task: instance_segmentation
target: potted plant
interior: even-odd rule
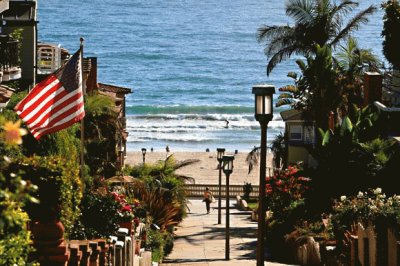
[[[252,184],[247,182],[245,182],[243,186],[243,191],[244,193],[243,198],[247,201],[249,200],[250,196],[250,194],[253,190]]]

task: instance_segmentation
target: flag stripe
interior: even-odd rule
[[[73,100],[78,100],[77,95],[81,96],[78,91],[68,94],[61,86],[62,93],[59,94],[60,97],[64,97],[52,104],[50,102],[47,107],[46,105],[44,109],[39,111],[38,114],[35,119],[35,120],[26,121],[29,125],[29,126],[32,130],[38,126],[36,125],[43,126],[46,121],[50,116],[55,114],[68,104]]]
[[[34,138],[39,139],[40,139],[40,137],[46,134],[48,134],[56,132],[64,128],[66,128],[77,122],[81,120],[85,115],[85,114],[83,107],[81,112],[77,112],[79,115],[68,121],[67,121],[64,123],[55,127],[48,129],[40,134],[40,133]]]
[[[76,97],[71,98],[68,100],[71,100],[64,103],[66,104],[59,105],[57,109],[48,116],[48,118],[43,120],[40,124],[32,128],[31,129],[32,133],[34,132],[32,131],[37,131],[43,129],[47,127],[50,127],[59,120],[63,118],[66,114],[67,113],[75,111],[80,108],[80,104],[83,102],[82,95],[77,93]]]
[[[47,126],[42,128],[36,129],[31,131],[34,136],[39,134],[42,135],[47,130],[59,127],[66,123],[82,112],[84,111],[83,108],[83,102],[79,105],[79,109],[70,109],[51,121]]]
[[[63,86],[59,83],[56,84],[56,85],[46,91],[46,93],[39,98],[35,98],[35,100],[26,105],[24,110],[21,112],[19,114],[26,123],[30,123],[36,119],[43,111],[45,107],[50,107],[54,102],[55,95],[60,93],[64,91],[59,89]]]
[[[30,91],[28,95],[24,97],[24,99],[19,102],[16,106],[15,109],[18,110],[22,110],[26,108],[25,105],[30,103],[43,89],[44,88],[48,87],[49,85],[57,79],[58,80],[55,75],[50,75],[50,76],[38,84]]]
[[[81,50],[79,49],[64,66],[59,69],[53,74],[35,86],[29,94],[20,102],[16,105],[15,110],[28,127],[35,138],[37,139],[46,134],[53,133],[65,128],[82,119],[85,114],[82,87],[81,60]]]

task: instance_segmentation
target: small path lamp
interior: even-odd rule
[[[232,155],[225,155],[222,157],[223,163],[223,170],[226,176],[226,193],[225,191],[226,197],[226,226],[225,233],[226,237],[225,246],[225,259],[227,260],[231,259],[229,257],[229,245],[230,247],[229,240],[229,232],[230,222],[229,224],[230,219],[229,214],[230,216],[230,212],[229,205],[230,207],[229,200],[229,177],[230,175],[233,171],[233,164],[234,156]]]
[[[140,149],[142,150],[143,160],[143,166],[145,163],[146,149],[144,148]]]
[[[217,148],[217,159],[219,163],[218,170],[219,168],[219,182],[218,207],[218,224],[221,224],[221,181],[222,163],[225,150],[224,148]]]
[[[260,122],[261,130],[261,143],[260,166],[259,198],[258,203],[258,220],[257,243],[257,266],[264,266],[265,235],[265,226],[266,212],[265,199],[266,193],[265,189],[266,185],[266,148],[267,128],[269,121],[271,121],[273,117],[273,95],[275,92],[275,87],[271,85],[256,85],[252,87],[252,92],[255,96],[255,119]]]

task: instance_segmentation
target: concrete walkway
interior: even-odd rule
[[[222,224],[218,225],[218,211],[217,209],[218,203],[213,203],[210,214],[206,214],[205,204],[200,200],[191,200],[190,211],[187,218],[177,228],[173,251],[164,261],[161,265],[193,265],[197,266],[220,265],[231,265],[252,266],[256,265],[256,240],[257,223],[250,220],[250,212],[237,210],[234,206],[235,200],[231,199],[230,214],[230,261],[225,260],[225,213],[224,208],[226,200],[222,200]],[[270,262],[266,262],[265,265],[277,266],[282,264]]]

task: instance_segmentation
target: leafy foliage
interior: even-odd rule
[[[29,220],[27,213],[23,209],[24,205],[30,202],[38,202],[32,195],[37,188],[30,182],[21,178],[21,171],[18,169],[12,170],[13,159],[5,156],[7,153],[8,155],[17,154],[14,150],[18,149],[16,140],[20,138],[21,130],[18,126],[18,123],[13,123],[4,119],[3,115],[0,115],[0,144],[1,149],[0,168],[0,265],[26,265],[28,255],[31,250],[30,243],[30,234],[26,227]],[[7,128],[6,125],[8,122],[13,128]]]
[[[398,50],[400,46],[400,37],[398,33],[400,30],[400,8],[399,4],[397,0],[388,0],[382,4],[382,8],[385,10],[384,21],[382,36],[384,37],[383,46],[383,53],[388,61],[396,68],[399,69],[400,67],[400,54]]]
[[[119,168],[117,157],[116,145],[120,140],[121,134],[117,134],[122,131],[122,126],[117,118],[118,114],[112,107],[114,104],[110,98],[95,93],[94,95],[88,96],[85,105],[86,114],[84,122],[85,132],[85,146],[86,150],[85,159],[85,163],[90,166],[90,175],[95,176],[110,177],[114,176]]]
[[[80,218],[76,223],[72,231],[72,237],[76,239],[92,239],[96,238],[107,237],[114,234],[118,228],[119,218],[117,214],[121,207],[119,202],[115,200],[114,196],[110,193],[102,193],[98,191],[93,193],[93,191],[87,191],[84,195],[80,206],[82,214]]]
[[[182,219],[186,212],[186,206],[187,202],[186,195],[186,191],[184,187],[184,182],[192,180],[192,178],[184,175],[177,175],[175,171],[190,164],[196,163],[199,160],[187,160],[175,162],[173,155],[169,155],[164,161],[160,161],[154,164],[148,164],[132,167],[127,167],[124,171],[128,174],[136,177],[142,181],[135,183],[133,187],[134,195],[138,197],[151,218],[153,223],[157,224],[162,230],[167,230],[178,224]]]
[[[363,23],[368,22],[368,16],[377,10],[374,6],[370,6],[366,9],[361,11],[349,20],[347,24],[344,23],[345,17],[359,5],[356,1],[345,0],[337,4],[333,1],[329,0],[289,0],[286,4],[286,15],[290,17],[294,20],[294,25],[272,26],[264,25],[258,29],[258,40],[267,44],[264,51],[269,60],[267,67],[267,74],[269,75],[275,66],[283,60],[289,58],[294,54],[300,54],[305,56],[309,56],[316,53],[315,45],[334,47],[342,40],[346,38]]]
[[[37,185],[39,189],[35,195],[40,201],[40,205],[34,204],[30,204],[25,207],[31,220],[36,221],[53,220],[60,219],[66,230],[65,232],[67,237],[75,221],[78,217],[80,212],[79,206],[82,196],[82,187],[79,175],[79,169],[76,164],[62,158],[54,156],[44,157],[35,156],[28,158],[23,158],[12,166],[12,169],[19,169],[23,172],[21,175],[25,180],[29,180],[33,184]]]
[[[318,162],[318,165],[314,172],[311,176],[314,189],[311,195],[310,203],[314,206],[316,210],[325,211],[330,208],[330,201],[341,194],[353,194],[360,190],[364,190],[368,188],[377,186],[386,182],[393,185],[394,180],[387,177],[385,172],[386,166],[392,156],[394,147],[394,142],[379,139],[379,129],[376,128],[379,120],[379,114],[374,111],[372,107],[367,107],[363,109],[356,109],[352,116],[348,116],[343,119],[342,123],[333,130],[324,131],[319,128],[319,142],[311,152]]]

